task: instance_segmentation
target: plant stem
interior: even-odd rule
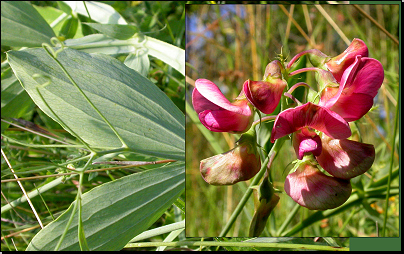
[[[285,139],[281,137],[281,139],[276,140],[272,148],[267,157],[262,165],[260,170],[256,176],[255,176],[250,185],[250,186],[244,194],[242,198],[220,234],[219,233],[219,237],[224,237],[228,232],[245,205],[253,191],[253,186],[258,185],[259,182],[264,175],[266,171],[267,165],[271,165],[276,156],[283,144]]]
[[[400,92],[398,92],[398,100],[397,98],[398,105],[396,108],[395,120],[394,125],[394,135],[393,133],[391,144],[392,142],[392,155],[391,155],[389,171],[387,186],[387,190],[385,202],[384,216],[383,227],[381,237],[384,237],[385,235],[387,221],[388,213],[389,200],[390,190],[392,171],[394,159],[394,155],[396,144],[395,146],[395,141],[397,134],[397,130],[399,115],[399,110],[401,107],[400,105],[401,103],[399,95],[400,95]]]
[[[261,247],[261,248],[265,247],[285,249],[297,249],[316,250],[339,251],[349,251],[349,248],[345,247],[337,247],[320,245],[300,244],[278,243],[256,242],[227,242],[205,241],[180,241],[176,242],[152,242],[130,243],[124,246],[128,248],[141,247],[146,247],[167,246],[171,247],[180,246],[211,246],[242,247],[250,247],[252,248],[257,247]]]
[[[142,233],[136,236],[136,237],[129,241],[130,243],[146,239],[159,235],[167,233],[180,229],[185,229],[185,220],[178,222],[167,225],[157,228],[142,232]]]

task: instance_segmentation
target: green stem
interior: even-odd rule
[[[84,145],[75,145],[71,144],[67,145],[59,144],[50,145],[34,144],[25,143],[12,138],[6,135],[2,134],[2,136],[6,138],[8,140],[14,143],[28,147],[36,147],[47,148],[51,147],[56,148],[66,147],[71,148],[79,148],[84,149],[83,146]]]
[[[78,204],[78,202],[75,202],[73,208],[71,207],[66,211],[73,209],[70,217],[68,221],[64,231],[57,244],[54,250],[57,251],[58,251],[64,239],[71,224],[73,220],[73,218],[75,214]]]
[[[278,236],[282,235],[282,234],[285,229],[294,218],[301,206],[299,204],[295,204],[295,206],[292,210],[288,215],[284,222],[282,224],[279,228],[277,232],[276,231],[276,236]]]
[[[35,197],[39,194],[39,192],[43,193],[72,178],[78,175],[74,174],[64,179],[61,177],[56,179],[51,182],[44,185],[28,193],[27,196],[31,199]],[[23,195],[23,196],[13,201],[8,204],[1,207],[1,214],[27,201],[27,199],[25,195]]]
[[[84,172],[91,164],[93,159],[96,154],[97,153],[91,153],[91,155],[89,159],[83,168],[81,168],[79,175],[80,175],[79,182],[78,190],[76,198],[76,202],[74,202],[73,210],[64,230],[64,231],[57,244],[55,248],[55,251],[59,250],[60,247],[69,229],[72,222],[77,209],[79,206],[79,224],[78,222],[79,227],[78,231],[79,233],[79,243],[81,248],[83,248],[82,246],[83,242],[80,238],[82,235],[80,234],[83,229],[80,227],[81,213],[81,189],[84,173]],[[84,246],[86,246],[85,239],[84,240]],[[72,209],[70,207],[68,210]]]
[[[391,140],[392,147],[390,163],[388,179],[387,186],[387,190],[385,203],[383,227],[381,237],[384,237],[385,235],[387,220],[388,215],[389,197],[392,172],[393,165],[394,159],[394,155],[396,144],[395,146],[395,141],[397,134],[397,130],[399,115],[399,109],[401,108],[400,93],[399,91],[397,100],[398,104],[396,108],[395,120],[394,127],[394,133],[392,137],[392,142]]]
[[[82,190],[84,174],[84,169],[80,174],[78,190],[77,199],[78,206],[79,210],[78,215],[78,237],[80,249],[83,251],[87,251],[91,250],[89,248],[85,237],[82,217],[82,194]]]
[[[256,176],[255,176],[250,185],[250,186],[244,194],[242,198],[230,217],[222,231],[219,235],[219,237],[223,237],[227,234],[231,227],[234,223],[236,219],[243,209],[253,191],[253,186],[257,185],[264,175],[268,164],[271,165],[273,161],[278,153],[284,142],[284,138],[283,138],[276,140],[272,148],[267,157],[263,163],[260,170]]]
[[[262,248],[266,247],[269,248],[292,249],[318,250],[335,251],[349,251],[349,248],[345,247],[337,247],[320,245],[300,244],[278,243],[256,242],[227,242],[205,241],[180,241],[176,242],[152,242],[130,243],[124,246],[128,248],[141,247],[146,247],[167,246],[171,247],[182,246],[207,246],[240,247]]]
[[[129,241],[130,243],[139,241],[150,238],[155,236],[160,235],[174,231],[174,230],[185,229],[185,220],[182,220],[182,221],[175,223],[174,223],[157,228],[142,232],[142,233],[136,236],[136,237]]]

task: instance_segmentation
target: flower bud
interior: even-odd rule
[[[255,212],[250,224],[249,233],[249,237],[257,237],[261,234],[265,227],[267,223],[268,218],[272,211],[278,203],[280,198],[276,194],[274,189],[272,183],[270,183],[268,177],[264,177],[264,178],[259,187],[259,193],[260,197],[259,200],[259,204]]]
[[[275,60],[268,64],[265,71],[264,80],[262,81],[255,81],[247,80],[243,85],[243,91],[249,102],[255,107],[262,112],[266,114],[271,114],[276,108],[280,101],[284,89],[287,85],[286,81],[282,79],[281,69],[277,63],[280,61]]]
[[[261,234],[265,227],[269,216],[279,201],[279,196],[274,193],[272,194],[270,201],[265,198],[260,199],[260,202],[258,207],[252,219],[250,226],[249,233],[249,237],[257,237]]]
[[[249,180],[259,172],[261,165],[260,157],[257,150],[256,138],[254,128],[243,134],[236,144],[236,147],[227,152],[202,160],[200,164],[200,171],[202,176],[207,183],[214,185],[231,185],[241,181]]]
[[[264,80],[272,78],[280,79],[282,78],[282,74],[280,66],[280,62],[277,60],[273,60],[275,61],[270,62],[266,67],[263,79]]]
[[[290,69],[291,67],[297,60],[298,59],[304,55],[307,55],[308,58],[311,63],[314,67],[319,67],[317,68],[325,69],[325,68],[324,64],[331,59],[330,58],[330,57],[323,53],[319,50],[315,49],[310,49],[301,52],[294,56],[288,64],[287,67],[288,68]]]

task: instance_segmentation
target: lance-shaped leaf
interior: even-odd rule
[[[185,135],[184,130],[185,116],[166,95],[156,86],[152,82],[114,58],[100,54],[89,54],[71,49],[65,49],[57,58],[78,85],[92,102],[116,130],[130,149],[135,152],[146,155],[179,160],[184,160]],[[8,59],[11,66],[18,79],[34,101],[45,113],[58,122],[62,121],[68,128],[92,147],[111,148],[117,148],[123,145],[111,129],[79,92],[52,58],[48,55],[43,48],[8,52]],[[51,82],[45,88],[38,88],[47,104],[43,101],[37,90],[38,85],[46,83]],[[39,78],[33,78],[34,74],[43,76]]]
[[[88,17],[88,12],[90,15],[92,20],[104,24],[127,24],[123,17],[111,6],[105,3],[98,2],[92,1],[85,1],[86,7],[83,1],[62,1],[71,7],[73,11],[85,16]]]
[[[101,32],[106,35],[120,40],[124,40],[128,39],[134,35],[138,31],[137,27],[130,25],[109,24],[105,24],[91,23],[86,22],[85,24]]]
[[[184,189],[184,163],[181,162],[130,175],[97,187],[89,191],[82,196],[82,216],[84,232],[90,250],[103,251],[121,250],[132,238],[149,228],[173,203]],[[36,250],[47,251],[54,250],[72,213],[73,204],[59,217],[37,233],[28,246],[27,250],[32,251]],[[66,251],[80,251],[77,228],[78,214],[77,211],[59,250]]]
[[[17,79],[10,68],[9,68],[2,73],[1,82],[1,116],[6,119],[13,118],[18,118],[22,116],[34,108],[35,105],[32,101],[29,96],[19,83]],[[1,122],[1,132],[2,132],[10,125],[4,122]]]
[[[39,13],[28,2],[20,1],[1,1],[1,46],[26,47],[40,47],[44,42],[49,43],[51,37],[54,37],[55,35],[52,29]]]

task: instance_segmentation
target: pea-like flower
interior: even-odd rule
[[[327,87],[322,91],[319,105],[326,107],[342,116],[348,122],[357,120],[367,113],[373,105],[373,100],[382,84],[384,77],[384,71],[381,63],[377,60],[372,58],[364,57],[357,55],[354,62],[345,70],[341,78],[339,87]]]
[[[291,76],[308,71],[315,71],[317,74],[316,78],[318,82],[320,94],[320,100],[318,104],[327,108],[337,113],[347,121],[349,122],[358,120],[368,112],[373,105],[373,100],[382,84],[384,77],[384,71],[380,62],[376,59],[355,55],[353,59],[353,49],[344,51],[343,58],[341,55],[336,57],[337,60],[333,59],[328,61],[325,66],[331,62],[331,66],[336,66],[337,62],[342,64],[338,67],[338,72],[321,69],[315,67],[303,68],[290,73]],[[358,52],[367,55],[367,50],[362,49],[360,46],[356,46]],[[347,68],[346,63],[351,63]],[[343,68],[343,74],[339,73]]]
[[[282,75],[281,70],[278,64],[280,62],[276,60],[267,65],[263,81],[255,81],[247,80],[243,85],[243,91],[250,103],[255,107],[262,112],[266,114],[271,114],[276,108],[280,100],[284,90],[287,85],[286,81],[282,79]]]
[[[350,179],[364,173],[369,170],[373,163],[375,158],[375,149],[373,145],[359,142],[348,139],[333,139],[323,134],[321,138],[322,147],[322,151],[320,155],[316,156],[316,159],[320,166],[329,173],[334,176],[343,179]]]
[[[252,124],[253,118],[251,106],[242,92],[232,103],[228,100],[225,97],[217,86],[212,82],[206,79],[197,79],[195,82],[195,88],[192,94],[192,100],[193,106],[198,115],[201,122],[209,131],[219,132],[242,133],[248,130]]]
[[[271,135],[271,142],[286,135],[294,133],[299,130],[306,128],[313,129],[325,133],[326,135],[335,139],[343,139],[351,136],[351,130],[348,123],[340,116],[336,113],[324,107],[308,102],[308,103],[292,108],[287,109],[279,113],[274,123]]]
[[[331,57],[316,49],[311,49],[303,51],[294,56],[288,64],[287,67],[290,68],[297,59],[304,55],[307,55],[310,62],[316,67],[326,70],[330,71],[337,81],[340,82],[343,75],[345,71],[350,65],[354,63],[357,56],[368,57],[368,49],[365,43],[360,39],[354,38],[351,43],[345,51],[339,55],[334,57]]]
[[[292,173],[287,176],[285,181],[284,188],[285,192],[296,202],[300,205],[312,210],[323,210],[336,208],[346,202],[352,191],[352,187],[349,180],[346,180],[326,175],[320,171],[309,161],[303,161],[298,167],[295,172]]]
[[[244,133],[236,143],[236,147],[229,151],[203,160],[200,163],[200,171],[203,178],[206,182],[212,185],[231,185],[241,181],[249,180],[259,172],[261,165],[260,157],[257,150],[256,137],[253,127],[249,132]]]
[[[313,155],[317,162],[313,163],[302,162],[295,172],[288,175],[285,184],[285,190],[288,195],[298,203],[310,209],[322,210],[334,208],[344,203],[351,193],[351,187],[348,180],[364,173],[372,166],[375,156],[374,146],[347,139],[351,136],[351,130],[348,123],[340,116],[336,113],[322,106],[309,102],[303,105],[285,110],[278,115],[275,121],[271,136],[271,142],[288,134],[292,134],[292,142],[297,156],[301,161],[307,155]],[[316,168],[317,163],[332,176],[327,176]]]

